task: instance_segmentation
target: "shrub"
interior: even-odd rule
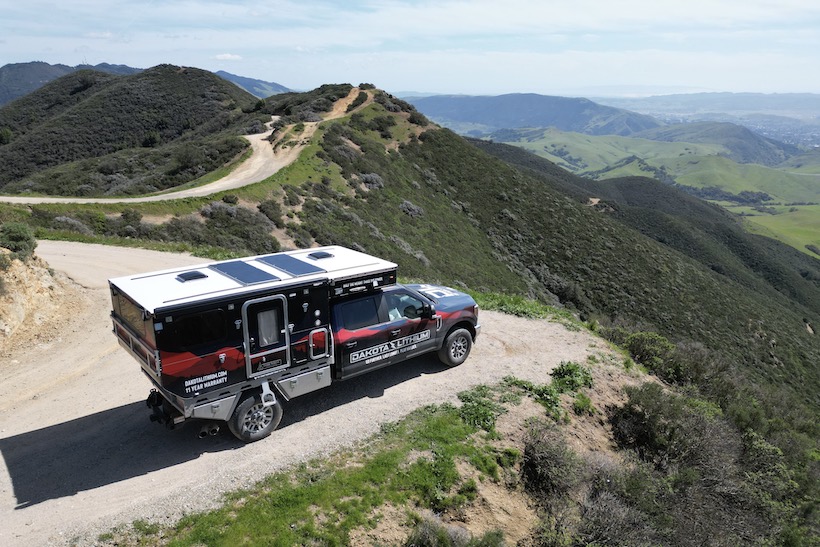
[[[280,204],[274,200],[267,200],[262,202],[257,206],[260,212],[275,224],[277,228],[284,228],[284,223],[282,219],[282,209]]]
[[[578,392],[573,403],[573,410],[576,415],[582,415],[586,414],[592,416],[598,412],[592,404],[590,397],[583,393]]]
[[[363,91],[360,91],[356,98],[349,105],[346,110],[347,113],[351,112],[366,101],[368,97],[367,93]]]
[[[627,336],[624,345],[636,362],[645,366],[651,371],[662,370],[671,357],[674,350],[675,346],[664,337],[659,334],[652,332],[637,332]]]
[[[525,489],[543,503],[549,503],[551,498],[563,496],[580,481],[581,461],[575,453],[569,448],[556,427],[540,422],[531,427],[526,436],[523,459],[521,470]]]
[[[496,420],[505,411],[504,407],[495,402],[492,398],[490,390],[485,386],[479,386],[469,391],[465,391],[458,394],[458,398],[462,401],[462,405],[460,409],[460,416],[464,422],[474,427],[480,428],[488,432],[494,432]]]
[[[372,190],[384,187],[384,182],[382,178],[379,174],[375,173],[364,173],[359,176],[361,181],[368,189]]]
[[[85,224],[78,220],[71,217],[63,216],[59,216],[54,219],[52,224],[54,228],[67,230],[77,232],[84,235],[93,235],[92,230],[88,228]]]
[[[12,251],[12,257],[22,260],[26,260],[31,257],[37,244],[33,233],[29,227],[25,224],[16,222],[10,222],[0,226],[0,246]]]
[[[502,532],[497,530],[487,532],[479,538],[473,538],[466,529],[451,525],[447,525],[436,519],[427,518],[420,520],[403,544],[406,547],[501,547],[505,544]]]
[[[647,524],[648,518],[644,513],[629,505],[619,497],[609,492],[601,492],[596,495],[590,497],[585,500],[582,509],[583,519],[578,530],[578,538],[583,545],[640,545],[655,544],[651,529]]]
[[[558,390],[552,384],[542,384],[538,385],[528,381],[508,376],[503,379],[505,385],[516,387],[521,389],[530,395],[540,404],[545,407],[552,416],[557,419],[559,415],[558,411],[560,402]]]
[[[8,144],[12,139],[13,134],[10,128],[4,126],[0,131],[0,145]]]
[[[562,361],[556,369],[550,373],[554,380],[553,384],[559,392],[576,391],[582,387],[592,388],[593,382],[591,372],[587,368],[582,366],[577,363],[569,361]]]

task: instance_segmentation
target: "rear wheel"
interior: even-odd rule
[[[277,400],[273,405],[264,406],[259,393],[241,400],[228,422],[228,426],[233,435],[243,442],[253,442],[264,438],[270,435],[280,423],[283,412],[281,402]]]
[[[470,353],[472,345],[472,337],[469,331],[463,328],[459,328],[450,333],[447,337],[442,347],[438,352],[438,356],[442,363],[448,366],[457,366],[464,362]]]

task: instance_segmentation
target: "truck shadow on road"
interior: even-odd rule
[[[0,450],[9,475],[17,502],[16,509],[22,509],[48,500],[61,498],[143,475],[196,459],[205,453],[239,449],[244,446],[222,427],[220,434],[197,439],[202,423],[193,421],[171,432],[149,421],[146,403],[139,401],[40,429],[0,439]],[[447,369],[434,358],[425,356],[374,372],[343,382],[334,383],[329,387],[287,403],[280,428],[291,427],[309,417],[331,411],[337,406],[367,397],[381,397],[387,388],[426,374],[434,374]]]

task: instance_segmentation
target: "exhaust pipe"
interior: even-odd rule
[[[216,423],[204,424],[197,435],[200,439],[204,438],[208,436],[215,436],[219,433],[220,429],[220,425]]]

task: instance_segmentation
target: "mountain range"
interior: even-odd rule
[[[144,69],[105,63],[94,65],[78,65],[73,67],[61,64],[51,64],[38,61],[34,62],[8,64],[0,67],[0,106],[5,104],[25,95],[58,78],[79,70],[92,70],[117,75],[128,75],[138,73]],[[287,92],[289,89],[275,82],[270,82],[239,76],[223,71],[217,71],[217,75],[233,83],[252,94],[260,98],[265,98],[273,94]]]
[[[630,135],[643,130],[659,127],[661,123],[650,117],[621,109],[601,105],[586,99],[549,96],[534,94],[508,94],[497,96],[453,96],[441,95],[408,99],[417,109],[436,122],[461,134],[480,136],[500,129],[530,127],[554,127],[562,130],[598,135],[606,134],[621,135]]]

